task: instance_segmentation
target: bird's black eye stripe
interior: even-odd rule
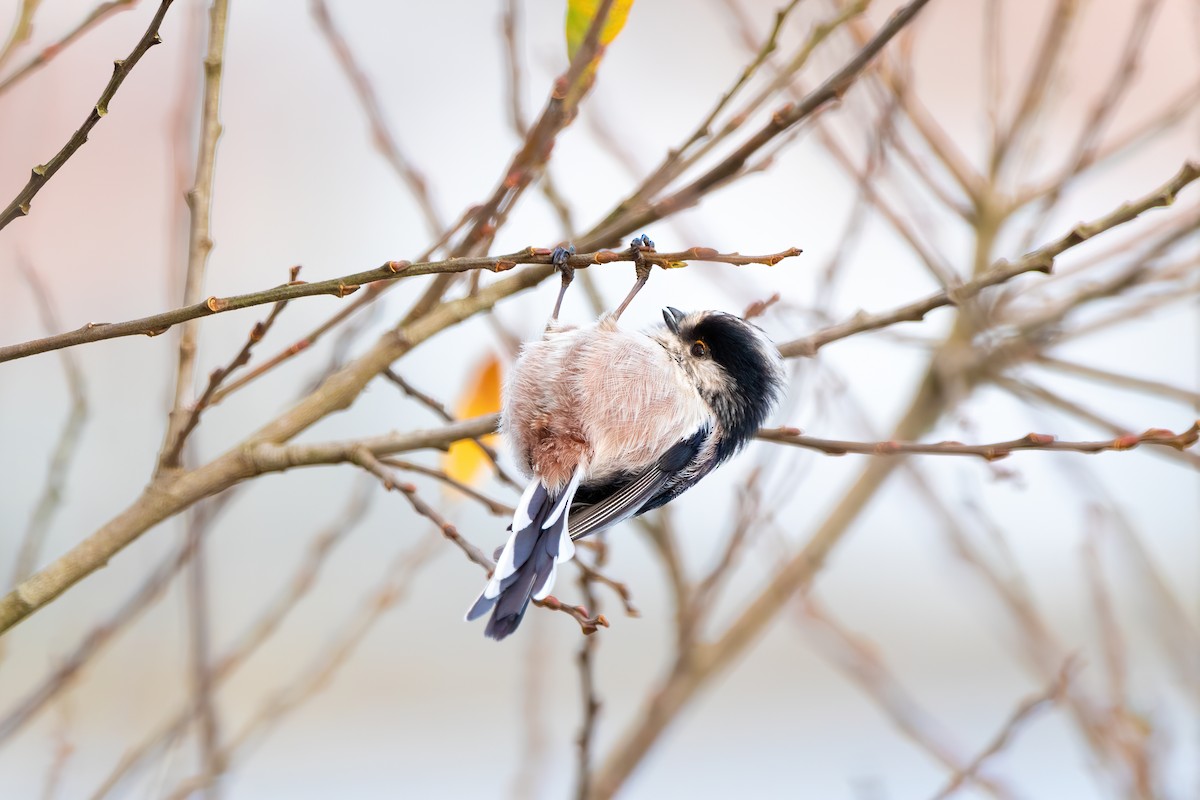
[[[692,357],[701,358],[708,354],[708,348],[703,340],[697,340],[691,346],[690,350]]]

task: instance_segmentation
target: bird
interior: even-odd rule
[[[783,363],[777,348],[760,328],[732,314],[713,310],[686,313],[672,307],[663,308],[663,324],[644,331],[623,330],[618,324],[620,315],[644,283],[648,269],[639,269],[639,281],[620,307],[586,328],[559,323],[558,311],[570,277],[566,263],[574,249],[557,248],[553,259],[563,272],[563,288],[541,339],[525,343],[504,384],[500,427],[528,481],[514,514],[510,533],[487,585],[465,615],[468,622],[492,611],[484,635],[499,641],[516,631],[530,602],[549,596],[559,565],[573,558],[576,541],[672,501],[744,447],[778,404],[786,384]],[[645,235],[631,244],[635,251],[654,248]]]

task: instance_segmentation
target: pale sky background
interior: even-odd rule
[[[331,684],[262,740],[224,783],[225,797],[508,797],[525,737],[523,671],[536,652],[545,740],[539,797],[563,797],[572,783],[579,710],[576,625],[564,616],[532,610],[518,636],[498,646],[460,618],[481,584],[483,573],[447,543],[398,609],[384,618]],[[313,281],[417,255],[429,242],[415,205],[372,147],[359,106],[302,3],[234,1],[230,22],[207,294],[227,295],[281,283],[294,263]],[[83,148],[36,198],[32,214],[0,232],[0,344],[43,335],[16,260],[25,257],[56,298],[63,327],[138,317],[176,305],[167,275],[182,263],[169,238],[175,207],[171,129],[187,66],[195,75],[198,3],[178,0],[161,30],[165,44],[147,53]],[[912,744],[821,653],[790,610],[678,719],[626,787],[625,797],[928,797],[947,773]],[[1045,688],[1011,653],[1012,632],[1002,611],[955,556],[909,482],[898,472],[864,511],[815,583],[815,594],[847,627],[873,640],[901,680],[966,756],[981,749],[1020,700]],[[976,503],[1004,534],[1064,648],[1098,651],[1081,558],[1088,500],[1066,468],[1085,466],[1098,480],[1093,496],[1117,502],[1136,526],[1157,567],[1200,625],[1200,488],[1195,473],[1145,449],[1124,455],[1018,454],[995,468],[974,460],[928,459],[918,462],[940,493],[956,504]],[[490,192],[517,142],[506,121],[499,3],[331,3],[335,19],[375,83],[390,124],[429,180],[440,212],[449,219]],[[663,250],[699,245],[752,253],[802,246],[806,255],[773,268],[705,265],[656,274],[625,318],[630,326],[656,323],[662,305],[737,311],[775,291],[806,305],[852,201],[853,189],[810,135],[785,151],[774,169],[713,196],[699,208],[647,230]],[[0,795],[38,796],[63,722],[73,748],[60,797],[85,797],[124,752],[184,700],[188,687],[186,607],[178,585],[96,659],[77,686],[0,751]],[[748,60],[723,2],[640,1],[606,59],[590,105],[645,170],[691,129]],[[126,506],[147,482],[162,434],[174,339],[125,338],[78,348],[91,414],[42,562],[59,555]],[[218,654],[289,577],[317,529],[333,520],[363,476],[344,465],[258,479],[221,517],[209,540]],[[330,559],[317,586],[282,631],[217,696],[226,734],[318,653],[395,554],[428,533],[401,496],[375,491],[369,516]],[[762,535],[745,554],[721,613],[730,615],[810,533],[864,462],[758,445],[674,505],[689,564],[698,571],[718,555],[734,509],[734,489],[753,463],[771,455],[773,480],[794,480],[790,503],[778,510],[789,540]],[[73,131],[156,7],[148,0],[113,18],[0,100],[0,192],[6,201]],[[631,585],[642,618],[627,619],[605,595],[611,629],[600,632],[601,755],[625,729],[670,652],[671,606],[658,560],[629,525],[612,534],[610,573]],[[0,366],[0,575],[7,577],[68,404],[57,356],[44,355]],[[98,572],[4,638],[0,711],[2,715],[180,542],[176,519],[153,529]],[[812,386],[798,384],[775,422],[836,439],[883,436],[907,401],[925,355],[916,348],[869,335],[823,349],[821,358],[850,390],[835,407],[806,405]],[[1136,708],[1170,739],[1169,797],[1193,797],[1200,786],[1200,718],[1163,662],[1151,615],[1112,538],[1101,550],[1137,664],[1131,677]],[[915,79],[925,101],[967,153],[982,153],[985,122],[979,101],[980,2],[934,0],[919,22]],[[1200,327],[1194,301],[1059,349],[1063,356],[1200,389]],[[1102,797],[1076,730],[1056,711],[1032,722],[991,768],[1029,797]],[[1200,120],[1195,113],[1174,133],[1102,170],[1044,224],[1042,241],[1158,186],[1200,150]],[[1200,78],[1200,13],[1193,2],[1167,0],[1155,21],[1142,73],[1113,126],[1118,133]],[[937,288],[886,227],[866,227],[827,318],[893,307]],[[1135,3],[1089,2],[1046,148],[1074,133],[1114,65]],[[199,459],[215,456],[286,407],[328,357],[327,345],[207,414],[194,439]],[[559,139],[556,179],[585,226],[630,188],[632,178],[597,142],[585,117]],[[1072,438],[1108,438],[1057,413],[1032,413],[993,389],[980,392],[928,437],[992,442],[1035,430]],[[411,353],[396,370],[438,397],[452,398],[495,339],[491,326],[477,318]],[[348,412],[327,418],[303,438],[319,440],[433,426],[437,420],[376,380]],[[563,69],[562,2],[525,2],[526,112],[538,110],[553,77]],[[1059,377],[1048,382],[1130,428],[1187,428],[1200,410]],[[1008,1],[1003,36],[1010,87],[1022,78],[1047,3]],[[555,244],[562,236],[550,208],[530,191],[493,251]],[[201,332],[200,375],[229,359],[264,309],[206,319]],[[548,284],[503,304],[497,318],[519,337],[537,336],[557,288]],[[339,301],[321,296],[292,303],[258,353],[270,354],[331,313]],[[11,60],[16,65],[88,13],[88,0],[45,0],[33,44]],[[190,739],[121,796],[155,797],[192,773]],[[463,503],[448,514],[485,551],[503,541],[505,523]],[[960,270],[969,251],[962,231],[939,222],[928,234]],[[809,332],[813,317],[777,312],[762,323],[778,342]],[[421,286],[415,280],[383,300],[373,330],[392,324]],[[623,296],[632,275],[615,269],[593,271],[611,303]],[[951,317],[937,314],[903,333],[936,338]],[[584,321],[591,313],[581,291],[568,296],[563,316]],[[812,85],[843,58],[822,50],[807,77]],[[777,3],[745,2],[764,22]],[[555,594],[576,597],[573,569]],[[11,20],[17,2],[0,0],[0,20]],[[1084,680],[1099,681],[1093,654]],[[1195,184],[1179,202],[1200,203]]]

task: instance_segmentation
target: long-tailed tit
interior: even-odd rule
[[[573,542],[671,501],[741,449],[753,436],[777,402],[785,384],[780,353],[759,328],[735,316],[717,311],[682,312],[671,307],[663,310],[665,325],[641,333],[619,330],[617,317],[645,281],[639,270],[639,283],[617,312],[603,316],[593,327],[575,328],[557,323],[558,305],[542,340],[525,344],[505,384],[501,428],[515,452],[518,465],[531,479],[515,511],[510,537],[500,553],[492,578],[465,617],[471,621],[494,609],[484,634],[501,640],[517,628],[531,600],[549,596],[558,566],[574,556]],[[644,236],[632,246],[653,246]],[[571,280],[564,267],[563,291]]]

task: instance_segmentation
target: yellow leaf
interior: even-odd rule
[[[572,60],[584,40],[600,4],[600,0],[568,0],[565,30],[568,58]],[[608,15],[600,37],[600,46],[606,46],[614,40],[624,26],[634,0],[615,0]]]
[[[499,359],[492,353],[473,371],[455,409],[456,417],[467,418],[498,412],[501,404],[502,369]],[[451,445],[444,459],[444,469],[449,477],[467,484],[473,484],[479,481],[488,462],[485,454],[475,442],[468,440],[461,440]],[[481,439],[490,445],[497,438],[494,434]]]

